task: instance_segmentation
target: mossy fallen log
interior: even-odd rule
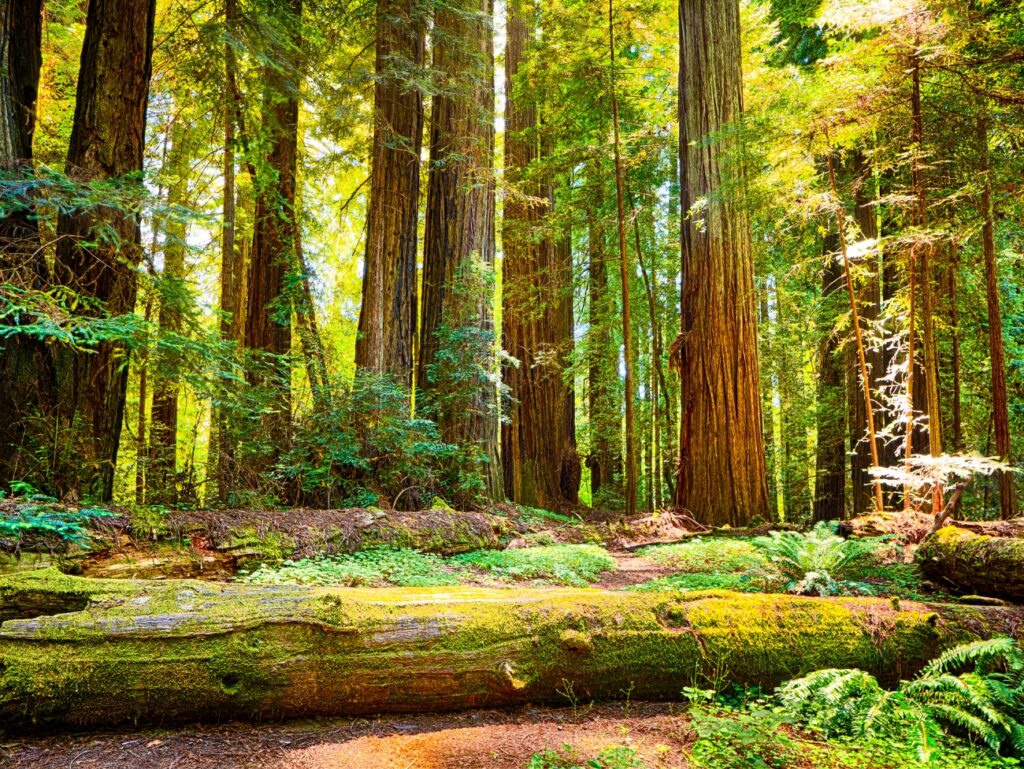
[[[859,598],[826,599],[717,592],[699,594],[612,592],[589,589],[358,589],[231,585],[186,580],[128,581],[117,584],[47,573],[12,577],[0,592],[6,602],[44,591],[47,580],[54,580],[54,608],[71,595],[75,611],[6,621],[0,627],[0,728],[10,731],[236,718],[255,719],[439,710],[592,699],[678,697],[684,686],[726,682],[769,687],[822,667],[861,667],[888,681],[909,675],[945,646],[988,635],[1013,632],[1024,614],[1015,607],[942,607]]]
[[[932,581],[961,593],[971,593],[1021,602],[1024,598],[1024,538],[993,536],[950,524],[925,539],[917,550],[916,557],[924,574]]]
[[[168,530],[179,535],[206,537],[213,549],[238,557],[272,558],[305,557],[327,554],[348,553],[377,546],[410,548],[427,552],[449,555],[480,549],[501,548],[515,533],[509,519],[481,512],[440,509],[405,511],[353,508],[336,510],[296,508],[276,511],[247,510],[181,511],[172,513],[167,520]]]

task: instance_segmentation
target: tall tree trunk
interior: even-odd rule
[[[849,412],[850,416],[849,434],[851,482],[853,512],[855,516],[875,508],[877,503],[872,492],[873,482],[870,471],[873,462],[871,440],[869,436],[865,390],[861,379],[863,375],[859,365],[859,353],[855,344],[848,347],[847,363]],[[877,206],[873,204],[877,194],[864,182],[867,170],[862,153],[856,153],[852,169],[856,175],[854,193],[854,219],[862,239],[876,241],[879,235]],[[876,246],[869,250],[869,262],[856,297],[860,317],[868,327],[877,322],[881,311],[881,276],[880,251]],[[879,379],[886,372],[882,351],[877,345],[865,346],[865,358],[868,379],[867,392],[874,401]],[[873,409],[875,428],[879,428],[877,410]]]
[[[615,83],[614,0],[609,0],[608,13],[611,93],[613,120],[613,148],[615,172],[619,255],[622,306],[622,327],[624,355],[625,451],[625,511],[627,516],[632,516],[636,510],[638,464],[635,445],[635,398],[634,371],[636,364],[633,344],[630,293],[630,269],[627,250],[623,175],[620,144],[619,109]]]
[[[149,448],[149,466],[146,473],[146,499],[150,504],[175,505],[177,501],[177,456],[178,402],[180,383],[180,363],[177,345],[165,345],[163,351],[158,351],[152,376],[153,400],[150,423]],[[188,296],[184,283],[187,224],[181,217],[173,216],[164,223],[163,268],[158,324],[163,334],[176,335],[182,333],[183,305]],[[179,117],[170,128],[171,147],[166,157],[163,172],[168,177],[167,202],[170,207],[186,206],[191,156],[188,126]]]
[[[56,404],[56,386],[51,355],[45,344],[26,336],[15,335],[0,341],[0,412],[5,416],[0,422],[0,482],[19,479],[45,486],[47,473],[32,460],[33,449],[46,442],[44,425]],[[42,0],[0,0],[0,169],[10,172],[23,170],[30,174],[32,166],[32,139],[35,122],[35,108],[41,64]],[[0,285],[9,284],[23,290],[44,288],[49,280],[47,265],[39,248],[38,229],[28,209],[0,218]]]
[[[223,341],[240,341],[241,316],[238,304],[241,264],[236,253],[236,201],[235,166],[236,116],[240,108],[237,90],[237,63],[235,49],[237,14],[236,0],[224,0],[224,109],[222,117],[224,126],[220,298],[220,334]],[[217,499],[222,503],[227,502],[230,485],[230,475],[234,453],[233,433],[225,410],[214,405],[211,417],[211,426],[209,474],[216,476]]]
[[[263,361],[271,373],[266,377],[250,371],[250,381],[267,387],[275,394],[272,413],[265,418],[263,426],[275,452],[287,445],[290,427],[291,405],[289,353],[291,349],[291,299],[286,279],[298,261],[300,234],[295,210],[298,145],[299,89],[301,85],[300,68],[297,61],[301,43],[302,0],[272,0],[271,5],[283,28],[291,30],[291,40],[277,40],[271,54],[275,61],[264,68],[263,129],[268,138],[269,149],[265,167],[256,174],[256,198],[244,338],[245,348],[267,355]],[[253,464],[258,472],[270,457],[262,457]]]
[[[535,103],[528,89],[519,82],[518,74],[535,33],[534,11],[524,0],[509,0],[506,39],[506,86],[504,176],[510,187],[504,205],[503,232],[502,336],[504,349],[519,363],[503,367],[503,377],[511,402],[509,418],[501,427],[502,452],[505,492],[510,499],[526,505],[552,509],[578,504],[578,486],[572,489],[570,466],[576,461],[574,424],[564,418],[565,410],[573,411],[574,392],[563,376],[572,347],[571,242],[544,231],[553,205],[552,186],[530,180],[530,167],[542,154],[536,134],[539,123]]]
[[[647,300],[651,332],[651,349],[652,367],[651,386],[652,429],[654,444],[652,462],[652,482],[657,490],[653,495],[655,503],[660,505],[664,459],[661,446],[663,432],[665,428],[670,426],[671,414],[671,403],[663,363],[664,346],[656,293],[658,285],[657,264],[652,254],[650,271],[645,266],[642,249],[642,242],[638,209],[630,191],[628,197],[633,220],[633,230],[636,253]],[[671,498],[671,485],[669,494]]]
[[[377,5],[375,111],[364,275],[356,351],[356,366],[371,372],[392,374],[397,380],[411,386],[417,314],[417,228],[423,124],[423,100],[421,91],[408,85],[410,69],[414,72],[424,65],[425,37],[424,11],[418,0],[383,0]]]
[[[826,521],[842,519],[845,513],[845,420],[842,405],[845,392],[843,363],[838,352],[839,340],[834,328],[839,309],[835,300],[843,285],[844,271],[835,253],[839,238],[835,232],[823,239],[826,263],[822,272],[822,306],[820,313],[819,331],[822,337],[819,352],[816,407],[817,437],[813,521]],[[837,226],[845,226],[841,219]]]
[[[981,194],[981,207],[984,218],[982,241],[985,270],[989,347],[992,389],[992,408],[996,450],[999,459],[1007,463],[1011,461],[1011,441],[1008,408],[1006,368],[1004,353],[995,241],[994,208],[992,198],[992,172],[989,164],[988,145],[988,128],[987,118],[980,121],[978,128],[978,149],[981,160],[982,189]],[[1000,514],[1003,519],[1013,518],[1016,513],[1015,492],[1012,472],[999,471],[998,476],[1000,495]]]
[[[67,174],[77,181],[122,180],[130,186],[140,182],[124,178],[142,171],[145,127],[151,68],[155,0],[90,0],[78,82],[75,113],[67,161]],[[76,477],[65,479],[63,491],[74,491],[103,500],[110,500],[124,413],[128,377],[126,345],[118,341],[103,341],[90,352],[67,350],[58,354],[57,367],[60,392],[60,421],[69,437],[81,429]],[[55,262],[55,281],[86,297],[99,300],[108,316],[134,313],[137,287],[136,268],[142,257],[138,216],[125,210],[109,209],[89,212],[70,211],[58,219],[58,243]]]
[[[953,450],[960,453],[963,449],[962,402],[960,333],[958,297],[960,244],[955,241],[950,244],[950,259],[948,271],[948,284],[947,293],[949,305],[949,321],[951,340],[951,353],[950,366],[952,377],[952,418]]]
[[[316,316],[316,306],[310,279],[310,270],[301,248],[301,242],[297,240],[297,263],[293,266],[300,278],[300,290],[293,303],[307,376],[315,405],[322,411],[328,409],[331,403],[328,371],[325,352]]]
[[[911,309],[914,305],[914,278],[919,282],[921,299],[923,370],[913,375],[918,389],[910,388],[914,406],[923,405],[927,415],[927,449],[934,458],[942,454],[942,432],[938,375],[937,343],[934,328],[934,298],[932,268],[932,243],[927,239],[919,246],[919,260],[915,260],[914,252],[918,247],[916,243],[911,246],[910,270],[914,270],[916,261],[921,273],[911,276]],[[923,151],[923,119],[921,99],[921,57],[915,52],[911,69],[912,83],[911,113],[912,123],[912,185],[915,201],[912,221],[915,226],[923,229],[927,223],[927,206]],[[937,515],[943,507],[942,488],[937,484],[932,491],[932,512]],[[907,455],[914,446],[908,430]],[[913,335],[914,313],[912,308],[910,322]]]
[[[597,507],[617,502],[621,491],[621,462],[620,443],[621,417],[618,389],[618,353],[614,343],[611,325],[615,317],[615,305],[608,286],[606,233],[601,217],[604,195],[604,179],[599,162],[594,160],[587,180],[593,191],[593,201],[588,210],[588,278],[589,310],[587,340],[588,362],[588,412],[590,439],[590,452],[587,462],[590,472],[592,505]]]
[[[433,406],[443,437],[450,442],[476,444],[483,456],[482,471],[486,491],[493,499],[503,496],[498,446],[497,394],[492,379],[495,360],[493,339],[492,294],[479,273],[493,270],[495,255],[495,207],[493,169],[494,131],[493,0],[466,0],[436,11],[433,35],[433,65],[441,79],[441,88],[432,101],[430,157],[424,248],[422,319],[417,383]],[[437,358],[443,342],[463,345],[477,371],[466,393],[443,392],[451,388],[439,386],[446,365]],[[449,338],[453,334],[467,342]]]
[[[682,232],[682,260],[681,333],[675,344],[682,391],[679,480],[675,498],[676,505],[693,513],[701,522],[742,525],[757,517],[768,517],[767,490],[757,356],[755,301],[749,219],[745,208],[742,149],[732,132],[742,117],[741,47],[738,0],[710,3],[700,0],[680,0],[680,44],[680,151],[683,170],[682,209],[686,218]],[[706,207],[693,209],[702,200]]]

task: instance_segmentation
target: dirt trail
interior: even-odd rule
[[[624,552],[611,552],[617,564],[617,571],[603,573],[600,578],[593,587],[608,589],[618,589],[638,584],[660,577],[668,576],[675,573],[673,569],[636,555]]]
[[[632,703],[573,709],[530,708],[516,711],[484,710],[453,714],[399,716],[366,719],[284,723],[259,726],[244,724],[186,727],[172,731],[152,729],[134,732],[31,738],[0,745],[0,766],[12,769],[333,769],[524,769],[533,753],[573,744],[582,764],[607,747],[629,744],[648,765],[662,769],[685,769],[684,748],[693,740],[685,718],[674,714],[680,706],[660,703]]]

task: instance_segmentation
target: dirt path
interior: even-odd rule
[[[618,589],[638,584],[660,577],[668,576],[675,573],[673,569],[633,554],[624,552],[610,552],[617,564],[617,570],[613,572],[605,572],[593,586],[598,588],[611,589]]]
[[[655,703],[600,705],[575,712],[571,709],[530,708],[516,711],[476,711],[454,714],[400,716],[367,719],[301,722],[258,726],[243,724],[186,727],[172,731],[151,729],[137,732],[31,738],[0,745],[0,766],[12,769],[326,769],[525,769],[531,754],[572,744],[577,751],[581,765],[605,748],[629,744],[648,765],[662,769],[685,769],[684,748],[693,740],[684,716],[673,715],[679,705]]]

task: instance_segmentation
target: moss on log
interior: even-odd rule
[[[861,667],[889,681],[912,673],[944,646],[992,634],[1013,632],[1021,615],[1015,607],[938,607],[873,599],[827,599],[717,592],[699,594],[611,592],[589,589],[371,589],[228,585],[185,580],[109,583],[47,573],[12,578],[0,592],[6,602],[42,590],[50,579],[56,596],[88,596],[87,609],[8,621],[0,625],[0,725],[9,731],[235,718],[250,719],[439,710],[563,700],[565,691],[584,701],[622,697],[676,698],[684,686],[721,680],[767,687],[822,667]]]
[[[438,509],[411,512],[355,508],[336,510],[322,510],[299,508],[277,511],[240,510],[212,511],[181,511],[172,513],[166,522],[170,531],[185,535],[198,535],[208,538],[213,548],[232,555],[274,559],[354,552],[376,546],[410,548],[427,552],[449,555],[480,549],[500,548],[515,533],[509,519],[485,513]]]
[[[1024,600],[1024,538],[1012,538],[993,536],[953,525],[943,528],[923,541],[916,554],[923,573],[933,581],[963,593],[971,593],[1019,601]]]

